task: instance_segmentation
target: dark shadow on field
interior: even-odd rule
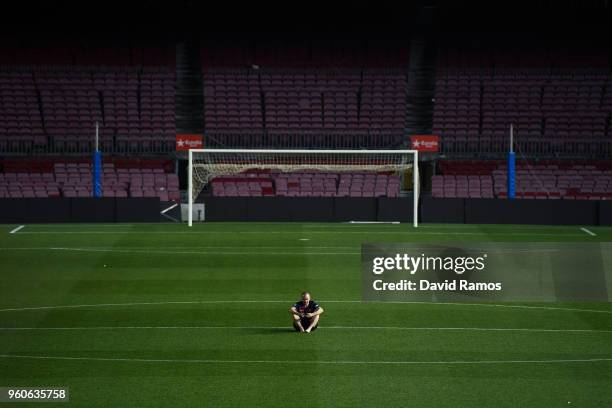
[[[286,328],[276,327],[262,328],[264,327],[257,328],[253,328],[245,329],[245,333],[246,332],[250,334],[260,334],[275,335],[291,333],[295,332],[295,330],[290,326]]]

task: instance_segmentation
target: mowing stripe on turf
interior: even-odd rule
[[[581,228],[579,228],[583,231],[588,234],[592,236],[597,236],[597,235],[588,229],[583,227]]]
[[[287,300],[200,300],[198,301],[171,301],[149,302],[110,303],[94,304],[63,305],[49,306],[39,306],[15,308],[6,308],[0,309],[0,312],[45,310],[83,308],[108,307],[174,305],[205,304],[225,304],[258,303],[276,303],[293,304],[295,301]],[[327,303],[352,304],[356,303],[371,304],[401,304],[414,305],[451,306],[488,307],[498,308],[559,311],[612,314],[612,310],[585,309],[560,307],[517,305],[481,303],[437,302],[399,301],[372,301],[350,300],[319,300],[320,303]]]
[[[0,327],[0,331],[67,331],[112,330],[268,330],[293,331],[293,328],[289,326],[81,326],[79,327]],[[488,328],[466,327],[412,327],[390,326],[321,326],[318,330],[364,330],[417,331],[457,331],[514,332],[545,333],[612,333],[612,330],[580,329],[548,329],[526,328]]]
[[[193,363],[216,364],[322,364],[345,365],[359,365],[378,364],[401,365],[451,365],[460,364],[464,365],[497,364],[537,364],[570,363],[612,362],[612,358],[568,359],[542,360],[476,360],[472,361],[466,360],[430,361],[383,361],[317,360],[228,360],[206,359],[162,359],[126,358],[84,357],[60,356],[11,355],[7,354],[1,354],[0,358],[11,359],[33,359],[56,360],[92,361],[107,362],[132,362],[155,363]]]

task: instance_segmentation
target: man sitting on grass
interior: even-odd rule
[[[303,292],[301,295],[302,300],[294,304],[290,309],[292,315],[293,325],[296,331],[303,333],[309,333],[317,328],[320,316],[325,311],[316,302],[311,300],[311,295],[307,292]]]

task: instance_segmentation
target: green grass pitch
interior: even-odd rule
[[[311,407],[369,406],[388,407],[612,407],[612,306],[608,303],[488,304],[360,303],[360,246],[362,242],[455,241],[612,241],[612,228],[587,227],[593,235],[576,227],[453,225],[375,225],[271,223],[206,223],[189,228],[180,224],[104,225],[29,225],[11,234],[17,225],[0,225],[0,386],[65,386],[70,388],[70,401],[56,406],[87,407],[224,407],[249,406],[280,407],[304,405]],[[288,309],[302,290],[309,290],[326,311],[316,332],[302,335],[291,331]],[[19,403],[13,406],[37,406],[41,404]]]

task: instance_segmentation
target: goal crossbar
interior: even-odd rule
[[[206,184],[214,175],[223,174],[223,170],[233,175],[249,169],[262,169],[281,168],[286,172],[291,172],[303,170],[313,170],[323,163],[326,171],[342,172],[347,171],[346,164],[333,164],[337,160],[342,161],[341,157],[364,157],[376,155],[381,156],[397,155],[404,156],[412,156],[412,163],[388,164],[383,163],[363,164],[352,164],[350,171],[358,170],[367,171],[379,171],[398,170],[413,167],[413,226],[418,227],[418,205],[419,187],[418,150],[320,150],[298,149],[189,149],[188,154],[188,225],[193,226],[193,203],[201,189],[194,193],[194,167],[201,167],[207,169],[202,185]],[[323,157],[336,156],[331,160],[326,160],[297,163],[284,162],[279,164],[272,161],[252,162],[245,160],[232,161],[226,160],[216,164],[201,165],[194,162],[194,154],[213,155],[226,155],[245,156],[254,155],[260,158],[262,154],[271,157],[298,155],[318,156]],[[209,171],[213,168],[217,173]]]

